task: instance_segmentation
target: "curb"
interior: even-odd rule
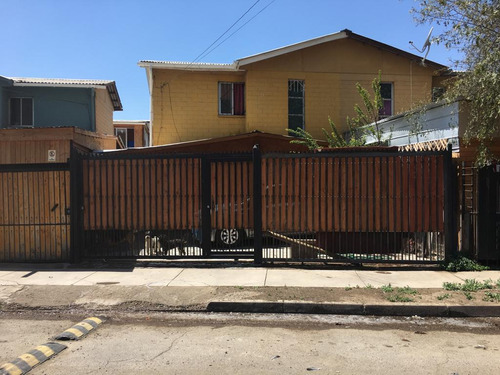
[[[251,313],[281,313],[314,314],[355,315],[390,316],[411,316],[436,317],[500,317],[500,306],[483,305],[479,306],[464,306],[454,305],[450,306],[442,305],[404,305],[400,304],[388,305],[352,304],[330,303],[316,303],[285,301],[281,302],[253,301],[238,302],[224,301],[212,301],[207,306],[206,312],[228,312]]]

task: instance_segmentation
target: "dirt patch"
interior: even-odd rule
[[[447,291],[442,288],[416,289],[395,288],[391,291],[378,288],[339,288],[285,287],[218,287],[215,295],[223,301],[240,301],[251,300],[274,301],[292,301],[315,302],[373,304],[381,304],[402,303],[426,305],[500,305],[500,301],[487,300],[486,291],[493,294],[500,293],[499,288],[467,293],[460,291]]]

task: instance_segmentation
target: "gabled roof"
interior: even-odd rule
[[[139,67],[145,67],[164,69],[173,69],[199,71],[235,71],[244,70],[244,66],[250,64],[279,56],[321,44],[337,40],[349,38],[360,42],[415,61],[422,62],[422,57],[413,54],[352,32],[351,30],[345,29],[339,32],[323,36],[298,43],[282,47],[265,52],[238,59],[231,64],[190,63],[182,62],[143,60],[138,62]],[[447,69],[446,66],[429,60],[425,60],[425,64],[437,70]]]
[[[321,44],[337,40],[349,38],[360,42],[389,52],[398,55],[402,56],[415,61],[422,61],[422,58],[418,56],[389,45],[377,41],[352,32],[351,30],[345,29],[341,31],[287,46],[261,53],[236,60],[235,64],[238,68],[249,64],[268,59],[307,48]],[[431,66],[436,69],[446,69],[447,67],[441,64],[429,60],[425,60],[426,65]]]
[[[123,110],[122,104],[117,90],[115,81],[105,80],[72,79],[48,78],[37,78],[15,77],[4,77],[0,76],[0,80],[2,78],[11,81],[13,86],[36,87],[65,87],[88,88],[106,88],[111,99],[115,111],[119,111]]]

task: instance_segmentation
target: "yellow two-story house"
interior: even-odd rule
[[[341,130],[345,130],[345,117],[354,115],[353,106],[361,101],[355,86],[357,82],[368,88],[378,72],[382,72],[381,91],[384,103],[382,116],[389,116],[409,109],[416,105],[429,102],[433,92],[441,88],[444,74],[448,70],[446,66],[427,60],[423,64],[421,57],[354,33],[350,29],[236,60],[231,64],[219,64],[140,60],[139,66],[145,68],[150,92],[151,106],[151,145],[158,145],[244,133],[256,130],[278,134],[287,134],[287,129],[303,128],[318,138],[322,137],[322,128],[328,128],[328,116],[332,119]]]

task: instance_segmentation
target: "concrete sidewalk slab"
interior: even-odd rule
[[[269,269],[268,272],[265,286],[278,286],[311,287],[341,287],[362,285],[362,280],[357,276],[357,271],[351,270],[316,270],[294,269]]]
[[[79,281],[93,274],[96,271],[70,270],[33,270],[31,271],[27,270],[25,271],[14,271],[0,278],[0,285],[73,285]]]
[[[226,268],[222,269],[206,268],[189,268],[183,270],[172,282],[167,285],[172,286],[264,286],[265,284],[267,269],[263,268]]]
[[[122,272],[118,271],[97,271],[73,284],[74,285],[87,285],[110,284],[117,284],[126,286],[145,285],[166,286],[181,273],[184,269],[170,268],[135,268],[135,269]]]
[[[499,280],[500,278],[500,271],[496,270],[487,270],[489,271],[471,272],[464,272],[466,271],[458,272],[454,273],[454,274],[457,278],[461,279],[462,282],[466,280],[467,279],[475,279],[479,281],[484,281],[490,279],[494,281]]]

